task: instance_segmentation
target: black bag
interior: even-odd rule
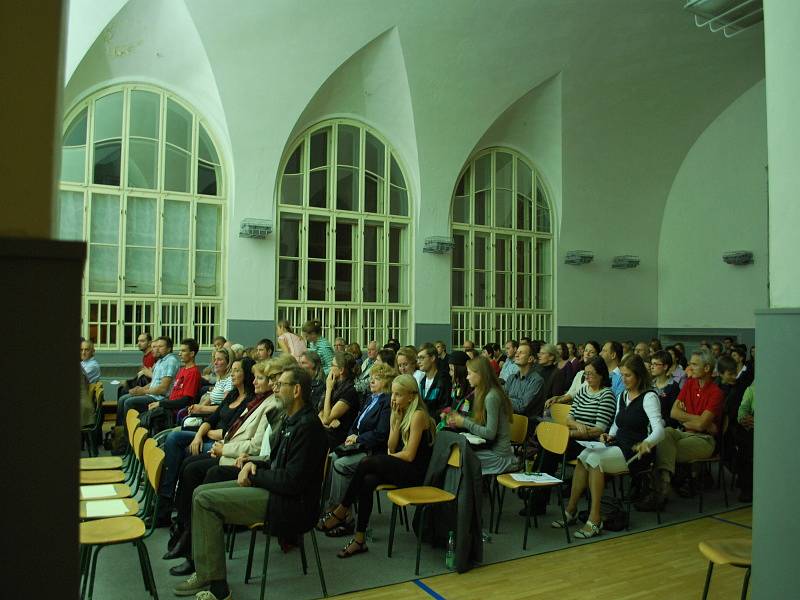
[[[624,504],[620,499],[609,496],[603,496],[601,499],[601,505],[600,512],[604,530],[615,531],[621,531],[627,528],[628,522],[628,515]],[[577,517],[584,522],[588,520],[588,511],[581,511]]]
[[[357,442],[357,443],[348,445],[344,444],[341,444],[334,448],[334,452],[338,457],[349,456],[360,453],[365,453],[367,450],[363,443]]]
[[[154,436],[158,433],[173,426],[174,424],[174,416],[172,410],[159,406],[144,412],[139,415],[140,426],[148,430],[150,437]]]

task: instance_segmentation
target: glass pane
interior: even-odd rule
[[[455,306],[465,306],[465,271],[453,271],[452,275],[451,296],[452,294],[451,303]]]
[[[491,155],[487,154],[476,161],[475,168],[475,190],[487,190],[490,186]]]
[[[352,263],[336,263],[335,272],[336,270],[335,281],[335,297],[336,301],[352,301],[352,291],[353,287],[352,283],[353,267]]]
[[[192,131],[192,117],[191,113],[174,101],[169,99],[167,105],[166,142],[187,151],[191,151]]]
[[[148,189],[157,189],[158,146],[156,141],[150,140],[131,138],[129,144],[128,181],[128,186],[132,187]]]
[[[453,222],[469,224],[470,208],[469,196],[458,196],[454,198],[453,213]]]
[[[455,268],[465,268],[465,262],[466,234],[454,233],[453,237],[455,245],[453,250],[452,267]]]
[[[58,232],[57,238],[61,240],[83,240],[83,230],[84,198],[82,192],[60,190],[59,196]]]
[[[127,201],[126,216],[126,242],[128,246],[139,246],[156,247],[157,224],[156,213],[157,209],[156,204],[156,200],[152,198],[145,198],[129,197]]]
[[[195,295],[202,296],[214,296],[218,294],[217,284],[218,278],[220,255],[218,252],[213,252],[197,251],[195,258]]]
[[[214,164],[220,164],[219,158],[211,138],[204,125],[201,124],[199,130],[198,151],[198,155],[201,160]]]
[[[310,173],[309,178],[309,185],[310,189],[309,194],[309,205],[313,207],[318,207],[323,208],[327,206],[327,169]]]
[[[400,227],[390,226],[389,247],[389,263],[398,263],[402,262],[402,245],[403,231]]]
[[[326,244],[327,240],[327,221],[310,220],[308,226],[308,250],[307,254],[309,258],[327,258]]]
[[[516,209],[516,229],[523,231],[530,231],[533,229],[532,216],[532,200],[524,195],[518,194],[517,196]]]
[[[219,188],[218,183],[221,178],[221,167],[200,161],[198,161],[197,178],[197,190],[198,194],[213,196],[219,195]]]
[[[337,209],[353,211],[358,209],[358,170],[345,167],[337,167],[337,196],[336,203]]]
[[[475,213],[474,217],[476,225],[489,225],[489,211],[490,205],[488,200],[489,196],[489,191],[480,191],[475,193]]]
[[[510,190],[512,189],[513,175],[513,156],[510,154],[501,152],[497,152],[495,156],[495,187]]]
[[[130,98],[129,127],[129,135],[137,137],[145,137],[153,139],[158,139],[159,135],[159,129],[160,95],[151,92],[138,90],[132,90]]]
[[[365,171],[364,212],[379,213],[384,213],[384,192],[385,188],[384,179]],[[395,212],[394,214],[399,214]]]
[[[391,176],[390,183],[404,189],[408,189],[407,188],[404,177],[398,163],[395,158],[394,155],[390,155],[391,171]]]
[[[196,228],[196,249],[203,250],[218,251],[220,247],[221,206],[211,204],[197,203]]]
[[[91,220],[90,241],[94,243],[112,244],[117,245],[119,237],[119,224],[120,212],[119,197],[111,195],[101,194],[93,194],[91,206]]]
[[[548,275],[549,276],[536,276],[536,308],[548,310],[551,308],[552,291],[551,288],[552,281],[552,277]]]
[[[164,203],[163,246],[173,248],[189,249],[189,242],[190,206],[189,202],[166,200]]]
[[[326,282],[326,262],[309,261],[307,265],[308,274],[307,289],[307,300],[325,300]]]
[[[392,303],[400,303],[405,301],[405,298],[403,282],[403,267],[397,266],[389,266],[389,270],[388,301]]]
[[[510,190],[498,189],[495,192],[496,207],[495,218],[495,227],[512,228],[513,210],[514,207],[512,193]]]
[[[551,245],[551,240],[547,239],[537,239],[536,244],[536,274],[551,274],[552,270]]]
[[[506,271],[510,270],[509,253],[510,255],[511,241],[509,237],[497,236],[495,240],[495,269],[498,271]]]
[[[521,161],[517,160],[517,193],[522,194],[530,198],[532,197],[532,173],[529,167]]]
[[[166,145],[165,170],[165,181],[164,186],[166,190],[180,192],[189,192],[190,186],[190,154],[172,146]]]
[[[188,263],[189,255],[188,251],[182,250],[163,249],[162,254],[162,263],[161,288],[163,294],[184,295],[188,295]]]
[[[310,168],[313,169],[319,167],[325,166],[328,164],[327,151],[328,129],[324,129],[312,135],[310,144],[311,148],[310,161]]]
[[[366,131],[365,152],[365,169],[381,177],[385,176],[385,148],[383,143],[370,133]]]
[[[87,116],[88,109],[84,108],[73,120],[65,131],[62,142],[63,146],[82,146],[86,144]]]
[[[473,268],[484,270],[487,268],[487,259],[489,239],[485,236],[476,234],[474,240]]]
[[[117,292],[117,287],[119,275],[118,266],[118,250],[117,246],[108,246],[91,244],[90,248],[89,265],[89,291],[94,292],[102,292],[113,293]]]
[[[139,248],[130,246],[126,248],[125,262],[125,292],[133,294],[151,294],[155,293],[155,261],[156,255],[155,248]]]
[[[279,262],[279,286],[278,295],[279,299],[299,299],[299,261],[281,259]]]
[[[363,244],[363,260],[369,262],[377,262],[381,260],[380,246],[382,241],[382,225],[365,223],[364,227]]]
[[[360,129],[349,125],[338,125],[338,132],[337,164],[358,167],[359,163]]]
[[[510,275],[503,273],[495,273],[495,307],[502,308],[509,306],[510,294]]]
[[[479,307],[483,307],[487,305],[486,300],[487,291],[486,286],[486,272],[480,271],[473,271],[474,287],[474,306]]]
[[[531,239],[518,239],[516,250],[516,271],[519,273],[528,273],[532,271],[532,267],[530,262],[531,246]]]
[[[94,157],[93,180],[95,184],[119,186],[120,182],[121,154],[121,141],[111,141],[94,143]]]
[[[281,203],[289,205],[294,205],[298,206],[302,204],[303,188],[303,174],[287,174],[283,176],[281,191]]]
[[[363,302],[378,302],[378,284],[377,265],[364,265],[363,270]]]
[[[335,254],[337,259],[342,260],[353,260],[353,224],[340,221],[337,221],[336,226],[336,243]]]
[[[282,215],[280,223],[280,235],[279,256],[300,257],[300,220],[296,218],[290,218]]]
[[[73,148],[62,147],[62,156],[60,180],[66,182],[84,183],[84,179],[86,155],[86,150],[85,146],[71,147]]]
[[[287,174],[299,174],[301,171],[301,165],[303,144],[301,143],[294,151],[289,158],[283,173]]]
[[[455,193],[456,196],[465,196],[469,195],[470,187],[470,170],[468,167],[467,169],[459,180]]]
[[[95,141],[99,141],[117,138],[121,138],[122,134],[122,121],[123,93],[120,91],[102,97],[96,100],[95,104],[93,137]]]
[[[408,195],[406,190],[392,185],[390,187],[390,214],[395,215],[408,216]]]
[[[537,181],[536,190],[536,227],[538,231],[545,232],[551,232],[551,224],[550,211],[543,191]]]
[[[516,275],[517,285],[516,295],[517,301],[517,308],[532,308],[531,297],[531,293],[532,277],[528,275]]]

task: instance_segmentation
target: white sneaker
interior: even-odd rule
[[[191,596],[208,589],[209,583],[200,581],[196,573],[194,573],[184,582],[179,584],[173,589],[173,593],[177,596]]]
[[[223,599],[218,599],[212,592],[208,591],[201,591],[195,595],[196,600],[233,600],[230,592],[227,597]]]

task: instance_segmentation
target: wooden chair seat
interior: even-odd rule
[[[109,518],[127,516],[133,516],[137,514],[139,510],[139,504],[134,498],[121,498],[122,502],[124,503],[127,510],[121,514],[115,515],[112,517],[91,517],[87,516],[87,505],[98,501],[97,499],[80,501],[79,515],[81,519],[90,519]]]
[[[80,484],[99,484],[118,483],[125,480],[125,475],[123,471],[119,470],[89,470],[89,471],[80,471]]]
[[[412,505],[431,504],[447,502],[451,501],[455,499],[455,495],[441,489],[429,486],[419,486],[414,487],[390,490],[387,494],[387,498],[393,503],[401,507]]]
[[[497,475],[497,482],[501,485],[509,489],[514,490],[521,488],[550,487],[561,484],[559,483],[546,483],[528,482],[518,481],[513,478],[510,473]]]
[[[80,470],[109,470],[122,468],[123,462],[121,456],[105,456],[101,457],[80,458]]]
[[[747,538],[738,538],[732,539],[719,540],[711,542],[700,542],[698,547],[701,553],[711,562],[718,565],[730,565],[740,567],[751,567],[752,540]]]
[[[392,484],[380,484],[375,488],[377,493],[379,491],[384,491],[393,490],[397,489],[397,486]]]
[[[91,498],[90,500],[109,499],[122,498],[126,498],[131,497],[131,489],[128,485],[115,483],[113,484],[114,492],[113,494],[105,495]],[[79,498],[82,500],[84,495],[82,490]]]
[[[144,522],[137,517],[124,516],[88,521],[80,523],[80,543],[85,545],[104,544],[113,544],[136,540],[144,536],[146,530]]]

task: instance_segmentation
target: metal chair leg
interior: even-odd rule
[[[237,531],[237,526],[231,524],[230,529],[228,554],[228,558],[231,559],[233,558],[233,553],[235,544],[235,540]]]
[[[702,597],[702,600],[706,600],[707,598],[711,579],[713,571],[713,562],[709,562],[709,564]]]
[[[245,584],[249,583],[249,580],[251,576],[252,568],[252,564],[254,555],[256,539],[258,529],[253,529],[251,532],[251,537],[250,541],[249,546],[248,556],[244,581]]]
[[[499,531],[499,527],[503,506],[506,489],[505,487],[502,487],[502,490],[498,490],[498,506],[497,517],[494,531],[496,535]]]
[[[409,523],[409,519],[407,511],[407,507],[403,506],[405,507],[402,507],[402,512],[404,524],[406,532],[410,531]]]
[[[751,572],[751,567],[747,567],[744,578],[741,596],[741,600],[746,600],[747,593],[748,589]]]
[[[328,597],[327,590],[319,552],[316,538],[315,531],[312,529],[310,532],[315,555],[315,558],[318,570],[323,597]]]
[[[271,538],[270,534],[266,531],[266,541],[265,550],[262,573],[262,580],[261,585],[260,600],[264,600],[267,575],[268,563],[270,546]]]
[[[149,581],[148,585],[150,589],[150,593],[154,600],[158,600],[157,588],[147,548],[142,539],[136,541],[141,548],[142,560],[147,573],[146,577]]]
[[[419,568],[421,552],[421,544],[423,535],[426,511],[428,507],[426,505],[421,508],[421,513],[419,526],[419,530],[417,533],[417,545],[416,560],[415,575],[419,576]]]
[[[387,557],[391,558],[395,529],[397,513],[398,508],[396,504],[392,504],[392,513],[390,523],[390,529],[389,536]]]
[[[563,502],[563,495],[562,490],[560,485],[557,485],[558,491],[558,495],[559,507],[561,511],[563,521],[565,525],[564,529],[566,534],[567,543],[569,544],[571,543],[571,539],[569,531],[569,527],[567,525],[567,519],[565,510]]]
[[[92,600],[93,596],[93,590],[99,551],[101,550],[103,546],[95,546],[92,555],[91,565],[91,569],[89,581],[88,594],[88,600]]]
[[[725,505],[727,509],[729,506],[727,487],[725,480],[724,468],[722,463],[720,460],[719,467],[719,472],[718,476],[720,484],[723,490]]]
[[[382,510],[380,498],[380,493],[377,489],[375,492],[375,502],[377,509],[378,514],[382,514]]]
[[[523,550],[527,549],[528,532],[530,527],[530,520],[532,509],[533,504],[531,495],[529,492],[526,504],[526,513],[524,530],[523,545]]]
[[[304,535],[301,535],[299,541],[299,546],[301,562],[302,569],[305,576],[308,572],[308,566],[306,554],[305,550]]]
[[[137,540],[131,544],[135,546],[138,555],[143,582],[145,590],[149,593],[151,592],[150,587],[149,581],[149,577],[145,566],[143,554],[142,549]]]
[[[85,545],[81,545],[81,589],[80,595],[81,599],[85,598],[88,585],[88,578],[92,548],[91,546]]]

